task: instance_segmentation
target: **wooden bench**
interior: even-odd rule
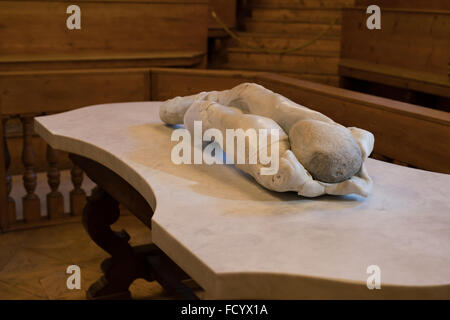
[[[103,0],[99,1],[77,1],[81,11],[81,30],[69,30],[66,26],[66,19],[70,16],[65,12],[70,3],[63,1],[0,1],[0,20],[2,24],[0,31],[0,70],[13,70],[83,68],[174,66],[194,66],[202,63],[206,50],[208,1],[186,1],[172,0],[160,1],[152,0],[126,1]]]
[[[354,7],[344,9],[343,16],[341,46],[341,59],[339,65],[339,74],[341,78],[341,85],[346,88],[387,97],[448,111],[450,110],[450,79],[448,73],[448,65],[450,61],[450,6],[444,1],[379,1],[357,0]],[[366,12],[366,8],[373,4],[378,4],[381,9],[381,30],[369,30],[366,26],[366,21],[369,16]]]

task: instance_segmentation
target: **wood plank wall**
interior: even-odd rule
[[[441,110],[450,111],[450,79],[448,75],[450,59],[450,2],[445,0],[421,0],[413,1],[401,0],[397,1],[381,0],[357,0],[354,7],[344,9],[342,22],[341,57],[339,64],[339,74],[341,78],[341,87],[391,98],[414,104],[418,104]],[[374,4],[381,8],[381,30],[369,30],[366,26],[367,13],[365,8]]]
[[[450,2],[446,0],[394,0],[396,1],[390,0],[355,0],[355,6],[367,7],[371,5],[377,5],[383,8],[408,8],[418,10],[450,10]]]
[[[148,89],[150,82],[150,77],[148,69],[132,69],[120,68],[118,69],[72,70],[21,72],[0,72],[0,98],[3,104],[3,115],[9,116],[26,113],[55,113],[69,110],[92,104],[145,100],[149,99]]]
[[[12,158],[10,173],[15,174],[23,172],[22,155],[22,133],[17,115],[58,112],[91,104],[137,100],[147,100],[145,78],[149,81],[148,72],[143,75],[139,69],[131,70],[126,68],[146,68],[158,66],[202,67],[206,62],[208,9],[209,0],[82,0],[74,2],[81,7],[81,30],[70,30],[66,29],[67,8],[72,2],[65,0],[18,0],[12,1],[0,0],[0,98],[3,104],[3,116],[16,118],[7,122],[8,144]],[[32,139],[36,154],[36,170],[44,170],[48,164],[45,158],[46,144],[34,135]]]
[[[259,79],[264,74],[259,72],[237,71],[213,70],[199,70],[179,69],[151,68],[151,100],[156,101],[162,101],[177,96],[181,96],[195,94],[202,91],[225,90],[244,82],[249,82],[262,83]]]
[[[66,25],[66,8],[73,3],[66,1],[24,1],[20,0],[8,1],[1,0],[0,5],[0,19],[2,26],[0,30],[0,55],[22,54],[55,55],[66,54],[73,55],[75,49],[77,54],[107,54],[113,52],[129,53],[134,52],[177,51],[184,51],[195,50],[205,52],[206,48],[208,0],[136,0],[132,1],[104,0],[91,1],[87,0],[75,1],[81,9],[81,30],[67,30]]]
[[[381,30],[370,30],[366,27],[365,22],[368,16],[365,11],[365,7],[344,8],[341,57],[345,59],[352,59],[430,73],[440,75],[447,76],[450,56],[450,12],[443,11],[400,9],[381,7]]]

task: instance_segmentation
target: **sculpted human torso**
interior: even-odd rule
[[[224,133],[228,129],[274,129],[278,132],[276,141],[271,142],[277,147],[279,158],[279,168],[277,172],[269,175],[262,175],[260,169],[266,165],[260,163],[252,164],[235,164],[238,168],[250,174],[259,183],[270,190],[279,191],[296,191],[300,195],[312,197],[324,194],[347,194],[354,193],[367,196],[370,191],[372,183],[364,168],[364,162],[372,150],[374,141],[373,135],[369,132],[358,128],[346,128],[320,113],[300,105],[257,84],[244,83],[229,90],[221,91],[204,92],[191,96],[174,98],[163,103],[160,109],[160,119],[168,124],[184,124],[186,129],[192,132],[194,121],[202,121],[204,131],[214,127]]]

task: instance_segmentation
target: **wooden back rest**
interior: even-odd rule
[[[422,72],[426,72],[447,77],[450,60],[450,5],[444,1],[431,1],[429,8],[424,8],[425,2],[420,0],[415,6],[413,1],[356,1],[356,7],[343,9],[341,45],[341,58],[362,61]],[[381,9],[381,30],[369,30],[366,26],[366,21],[369,16],[366,12],[366,8],[371,4],[378,4]]]
[[[74,3],[62,0],[48,1],[24,1],[20,0],[8,1],[0,0],[0,56],[40,55],[81,54],[140,53],[144,52],[161,51],[206,50],[208,0],[144,0],[124,1],[117,0],[75,1],[81,10],[81,30],[69,30],[66,26],[66,19],[70,16],[66,12],[67,7]]]

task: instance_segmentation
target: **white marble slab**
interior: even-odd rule
[[[403,167],[369,159],[367,165],[369,173],[374,179],[373,193],[366,199],[357,196],[337,197],[328,196],[315,199],[300,198],[297,194],[268,192],[231,165],[174,165],[170,159],[170,150],[177,143],[169,141],[173,128],[163,125],[158,118],[158,102],[142,102],[100,105],[88,107],[60,114],[36,118],[35,129],[54,148],[86,156],[108,167],[132,184],[150,203],[156,211],[152,221],[153,241],[204,288],[206,298],[255,298],[268,299],[331,298],[450,298],[450,176]],[[381,270],[381,290],[369,290],[366,285],[368,276],[366,272],[368,265],[378,265]]]

